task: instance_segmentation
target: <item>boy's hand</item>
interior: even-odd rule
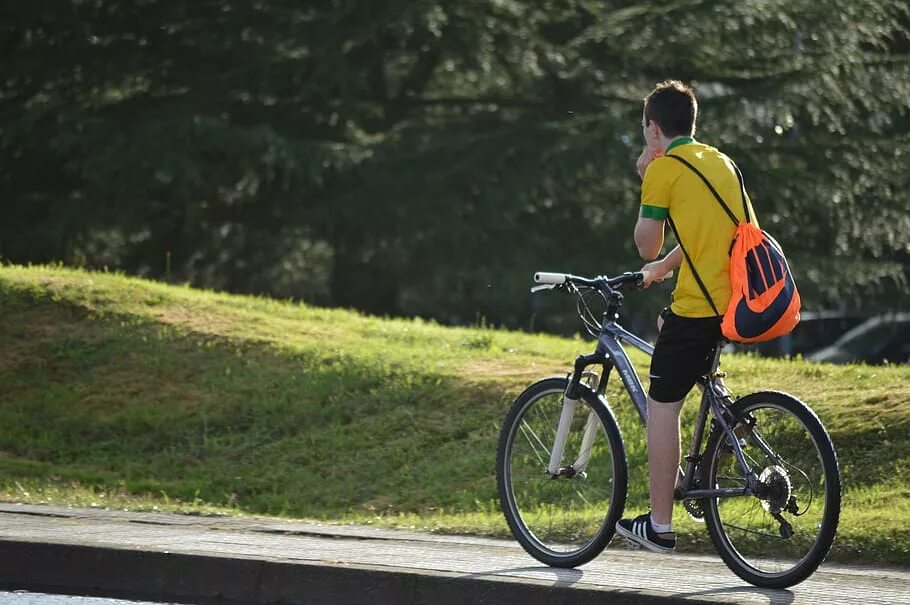
[[[647,145],[643,150],[636,162],[636,166],[639,176],[643,179],[645,171],[648,165],[655,159],[662,156],[663,154],[662,150],[653,148]]]
[[[643,280],[642,287],[645,288],[649,287],[653,283],[659,283],[673,276],[673,270],[667,270],[662,260],[658,260],[647,264],[640,270],[643,274]]]

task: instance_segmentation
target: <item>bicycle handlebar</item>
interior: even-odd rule
[[[638,272],[626,272],[618,276],[611,278],[600,276],[593,278],[586,278],[565,273],[539,272],[534,273],[534,281],[539,284],[544,285],[560,286],[568,284],[593,288],[609,293],[610,289],[621,289],[630,285],[640,289],[646,280],[650,278],[649,272],[645,271]],[[663,280],[672,277],[673,270],[663,276]]]
[[[539,272],[534,274],[534,280],[538,285],[531,288],[532,293],[546,289],[559,291],[576,295],[578,314],[590,335],[597,337],[602,329],[596,314],[590,309],[588,292],[596,291],[607,305],[607,311],[604,316],[610,315],[618,319],[618,311],[622,301],[622,295],[618,292],[628,286],[643,288],[645,281],[652,281],[653,276],[644,270],[638,272],[627,272],[612,278],[602,276],[587,278],[565,273]],[[671,271],[660,278],[660,282],[672,276],[673,272]],[[582,291],[579,286],[588,290]]]
[[[627,272],[615,277],[600,276],[592,278],[587,278],[564,273],[538,272],[534,274],[534,281],[539,284],[557,287],[569,284],[596,289],[608,295],[613,290],[619,290],[629,286],[641,288],[646,278],[645,272]]]

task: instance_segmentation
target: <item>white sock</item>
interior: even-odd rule
[[[664,533],[672,533],[672,523],[662,524],[657,523],[653,521],[653,516],[651,516],[650,521],[652,528],[657,534]]]

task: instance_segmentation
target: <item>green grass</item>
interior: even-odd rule
[[[419,320],[384,319],[261,298],[233,296],[113,275],[56,268],[0,266],[0,498],[15,501],[190,512],[274,515],[506,536],[507,528],[499,513],[494,478],[495,449],[500,422],[512,400],[524,386],[542,376],[565,373],[571,360],[592,347],[584,341],[482,328],[450,328]],[[722,364],[736,393],[765,388],[789,390],[810,403],[826,424],[838,450],[844,483],[844,510],[832,560],[907,564],[910,559],[910,368],[823,365],[728,354]],[[643,433],[630,403],[614,383],[607,392],[624,432],[631,473],[628,512],[645,510],[647,493]],[[678,508],[676,519],[684,551],[710,551],[707,534]],[[648,368],[643,355],[631,355],[640,370]],[[694,398],[685,409],[689,420],[695,409]],[[883,534],[878,529],[881,520],[891,529]]]

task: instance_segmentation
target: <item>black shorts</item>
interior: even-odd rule
[[[677,316],[666,308],[662,314],[664,323],[657,340],[651,362],[649,396],[657,402],[675,402],[684,399],[699,378],[709,371],[715,350],[721,340],[720,318],[690,318]]]

